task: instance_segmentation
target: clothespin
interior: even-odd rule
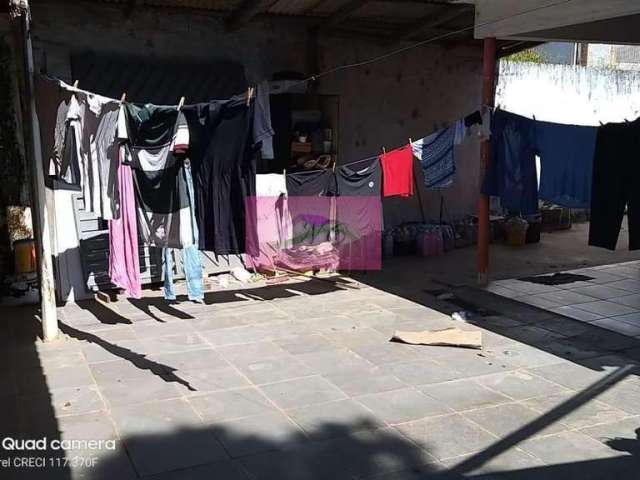
[[[411,137],[409,137],[408,141],[409,139],[409,145],[411,145],[413,143]]]
[[[286,169],[287,168],[283,169],[283,176],[286,176]]]
[[[604,126],[603,122],[601,121],[599,121],[600,126]]]
[[[252,87],[248,87],[247,93],[246,104],[247,108],[249,106],[254,92],[254,88]]]
[[[180,110],[184,106],[185,98],[184,96],[180,98],[179,103],[177,109]]]
[[[79,84],[79,80],[75,80],[73,85],[74,86],[72,87],[77,89]]]
[[[121,102],[123,105],[126,101],[126,92],[124,92],[121,97],[120,103]]]
[[[383,154],[384,154],[388,153],[386,151],[386,149],[383,145],[382,150]]]

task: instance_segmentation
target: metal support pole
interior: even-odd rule
[[[30,30],[30,9],[27,0],[10,0],[11,27],[14,39],[15,53],[20,89],[20,103],[22,112],[25,152],[26,160],[31,169],[31,199],[33,227],[40,286],[41,316],[44,340],[49,341],[58,337],[58,328],[52,259],[51,238],[46,201],[43,165],[39,139],[35,127],[38,123],[34,91],[34,64]]]
[[[490,224],[489,200],[488,196],[480,193],[478,203],[478,234],[477,257],[477,280],[480,285],[486,285],[490,279],[488,274],[489,260]],[[483,105],[490,107],[494,107],[495,97],[496,55],[496,38],[484,38],[483,66],[483,88],[482,97]],[[481,142],[480,159],[480,182],[484,180],[485,173],[490,161],[490,142],[488,139]]]

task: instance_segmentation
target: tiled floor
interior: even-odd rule
[[[65,459],[76,463],[12,470],[2,467],[2,459],[22,457],[23,453],[0,451],[0,478],[93,479],[172,479],[275,480],[475,478],[496,479],[547,478],[598,478],[635,479],[640,468],[638,453],[640,426],[640,382],[634,368],[639,342],[602,329],[474,290],[460,292],[468,301],[485,302],[496,314],[465,325],[427,306],[366,286],[355,289],[314,282],[208,293],[206,306],[186,302],[171,306],[154,296],[138,302],[90,303],[59,308],[64,336],[46,345],[33,338],[39,327],[30,309],[5,310],[0,318],[1,361],[0,422],[5,437],[111,441],[111,447],[68,446]],[[484,350],[412,346],[388,342],[394,330],[436,329],[451,326],[483,331]],[[632,285],[611,271],[593,271],[617,277],[601,288],[618,288],[629,295]],[[544,289],[535,295],[567,293],[546,299],[573,299],[571,289]],[[63,451],[38,451],[29,455],[65,461]],[[605,295],[586,303],[605,301],[637,310]],[[79,464],[78,458],[97,462],[91,466]]]
[[[640,338],[640,260],[616,264],[573,270],[565,272],[590,277],[587,281],[578,281],[555,286],[543,285],[515,279],[494,281],[487,289],[493,293],[578,320],[596,325],[629,336]]]

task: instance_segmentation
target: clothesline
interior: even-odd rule
[[[381,154],[385,153],[389,153],[402,148],[410,143],[413,143],[409,137],[407,144],[402,145],[389,150],[383,147],[383,151],[379,154],[367,157],[351,162],[344,164],[338,165],[336,166],[343,167],[349,167],[353,165],[367,161],[374,160],[380,157]],[[450,124],[448,123],[444,125],[441,129],[418,138],[423,138],[427,136],[437,132],[451,127],[461,120],[462,120],[470,115],[466,115],[460,119]],[[322,171],[327,169],[314,169],[310,170],[305,170],[305,172],[317,172]],[[479,110],[475,110],[475,112],[481,112],[488,107],[483,105]]]

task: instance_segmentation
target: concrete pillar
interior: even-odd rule
[[[46,201],[43,166],[34,92],[34,68],[33,53],[30,32],[30,12],[28,3],[24,0],[11,0],[10,5],[11,27],[15,50],[15,55],[19,77],[21,106],[23,122],[23,129],[26,158],[31,167],[32,184],[31,189],[31,198],[33,226],[40,287],[41,315],[43,337],[47,342],[58,337],[58,328],[52,258],[51,238]]]

